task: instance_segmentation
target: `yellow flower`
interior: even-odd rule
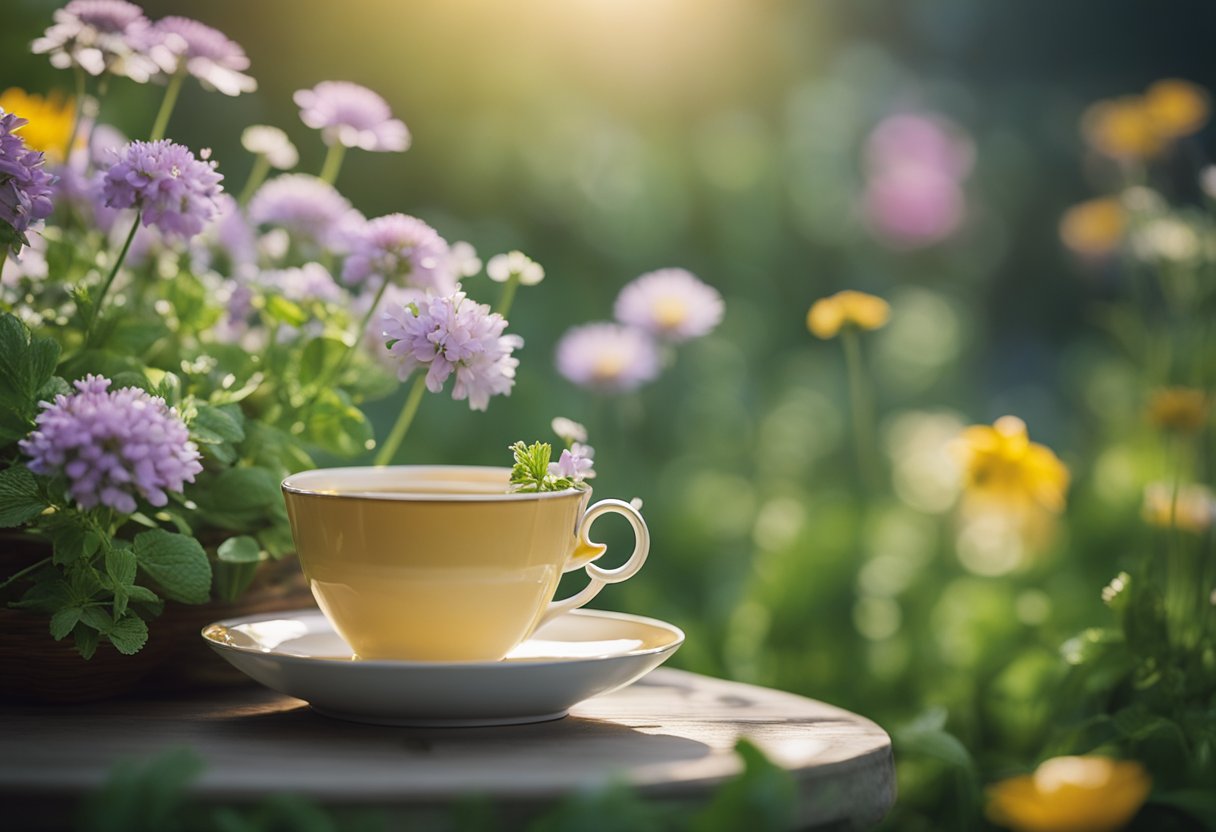
[[[1165,483],[1153,483],[1146,486],[1142,514],[1146,522],[1156,527],[1165,528],[1175,527],[1180,530],[1196,534],[1203,534],[1211,527],[1216,519],[1216,494],[1202,484],[1185,484],[1180,487],[1175,499],[1173,486]]]
[[[1208,121],[1210,114],[1210,97],[1202,87],[1188,81],[1177,79],[1166,79],[1153,83],[1145,93],[1145,107],[1158,134],[1171,139],[1181,138],[1198,132]]]
[[[1177,386],[1158,389],[1151,394],[1147,408],[1146,416],[1150,424],[1163,429],[1184,433],[1196,433],[1203,429],[1208,420],[1209,404],[1205,392],[1199,389]]]
[[[1082,116],[1081,129],[1085,140],[1098,152],[1115,159],[1144,159],[1156,156],[1164,150],[1166,142],[1155,127],[1153,119],[1143,97],[1139,96],[1126,96],[1119,98],[1100,101],[1090,106]]]
[[[19,88],[9,88],[0,94],[0,109],[26,119],[29,123],[21,128],[19,133],[28,147],[44,152],[51,161],[61,161],[72,129],[75,117],[74,102],[57,91],[48,96],[27,93]]]
[[[963,461],[963,481],[967,496],[1012,506],[1031,504],[1056,513],[1063,511],[1070,473],[1056,455],[1046,446],[1029,441],[1025,423],[1015,416],[1003,416],[993,426],[977,425],[965,429],[960,439],[959,446]]]
[[[1034,773],[1002,780],[987,789],[987,813],[990,820],[1017,832],[1112,832],[1125,826],[1144,803],[1153,783],[1141,764],[1134,761],[1119,761],[1097,756],[1054,757],[1041,764]]]
[[[1124,234],[1126,217],[1122,204],[1115,198],[1106,197],[1088,200],[1068,208],[1060,219],[1059,230],[1061,239],[1068,248],[1081,256],[1098,258],[1110,254],[1117,248]]]
[[[837,335],[844,326],[849,325],[868,330],[878,329],[886,324],[890,315],[890,306],[884,299],[868,294],[851,290],[846,290],[816,301],[811,307],[807,316],[807,325],[810,332],[822,339],[829,339]]]

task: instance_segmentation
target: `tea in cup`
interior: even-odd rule
[[[639,512],[628,503],[609,499],[590,504],[590,489],[515,494],[509,490],[510,468],[461,466],[390,466],[322,469],[292,474],[282,486],[298,557],[319,607],[360,659],[460,662],[500,660],[544,622],[587,603],[607,584],[625,580],[641,569],[649,550],[649,531]],[[625,564],[613,570],[592,563],[607,550],[587,537],[594,520],[606,513],[621,513],[631,525],[635,536],[634,550]],[[562,573],[584,568],[591,582],[571,598],[552,601]]]

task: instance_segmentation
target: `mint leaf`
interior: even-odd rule
[[[56,611],[52,616],[50,622],[50,632],[55,641],[60,641],[73,631],[80,620],[81,609],[77,607],[68,607]]]
[[[138,534],[134,539],[134,553],[139,567],[159,584],[168,598],[185,603],[198,604],[208,601],[211,583],[211,566],[203,547],[194,538],[161,530],[151,530]]]
[[[27,522],[47,508],[49,504],[40,496],[35,476],[23,465],[18,464],[0,471],[0,528],[19,526]]]
[[[129,549],[115,547],[106,553],[105,562],[106,572],[118,586],[127,586],[132,584],[136,575],[137,561],[135,554]]]
[[[244,563],[257,562],[261,560],[261,549],[258,543],[254,538],[247,536],[238,536],[226,540],[217,548],[217,555],[220,560],[231,563]]]
[[[125,655],[131,655],[137,652],[146,644],[148,637],[148,627],[144,620],[134,615],[127,615],[116,621],[106,633],[109,640],[119,652]]]
[[[113,619],[111,615],[102,608],[98,606],[87,606],[80,610],[80,620],[90,627],[104,633],[108,631],[113,625]]]
[[[77,649],[85,660],[91,659],[95,652],[99,642],[99,633],[82,622],[76,625],[73,635]]]
[[[238,407],[231,405],[220,407],[199,403],[196,407],[196,414],[190,425],[191,435],[198,441],[209,444],[218,444],[224,442],[236,443],[244,440],[243,417]]]

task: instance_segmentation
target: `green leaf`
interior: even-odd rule
[[[192,437],[201,442],[209,444],[216,444],[224,442],[236,443],[244,440],[243,417],[238,407],[232,405],[217,407],[201,403],[196,406],[197,412],[190,425]]]
[[[209,505],[220,510],[250,510],[264,508],[281,502],[281,480],[273,473],[263,468],[253,467],[228,469],[214,479],[209,494]]]
[[[82,622],[76,625],[73,635],[76,647],[84,659],[91,659],[95,652],[99,643],[99,633]]]
[[[49,506],[39,493],[37,482],[33,474],[23,464],[0,470],[0,528],[19,526],[29,521]]]
[[[33,397],[52,379],[60,354],[59,344],[51,338],[33,338],[29,346],[26,384],[29,394]]]
[[[127,586],[133,584],[136,573],[137,565],[136,555],[130,550],[116,547],[106,553],[105,564],[107,573],[119,586]]]
[[[232,563],[241,563],[256,562],[262,560],[262,552],[257,540],[248,536],[238,536],[226,540],[217,548],[217,555],[220,560]]]
[[[168,598],[185,603],[198,604],[208,601],[211,582],[211,567],[204,549],[194,538],[161,530],[150,530],[137,535],[134,540],[134,551],[139,567],[159,584]]]
[[[149,589],[140,585],[132,585],[126,588],[129,600],[148,603],[154,603],[161,600],[156,593]]]
[[[81,617],[81,609],[77,607],[68,607],[56,611],[52,616],[50,622],[50,632],[55,641],[60,641],[74,630]]]
[[[148,637],[148,628],[146,622],[134,615],[126,615],[114,623],[106,633],[109,640],[119,652],[125,655],[131,655],[138,652],[146,644]]]
[[[303,326],[309,319],[309,315],[300,305],[278,294],[271,294],[266,297],[265,312],[274,321],[294,327]]]
[[[87,606],[82,609],[80,615],[80,620],[89,626],[103,633],[108,632],[114,623],[111,614],[99,606]]]

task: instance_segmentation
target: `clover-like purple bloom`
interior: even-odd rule
[[[150,53],[155,49],[158,39],[151,25],[139,7],[124,0],[73,0],[53,14],[54,23],[30,47],[35,54],[48,54],[53,67],[63,69],[78,66],[96,77],[107,71],[145,84],[160,68]]]
[[[137,509],[136,496],[142,497],[154,506],[165,506],[168,492],[179,493],[202,469],[199,453],[178,413],[161,399],[134,387],[109,391],[110,379],[91,375],[75,382],[76,393],[56,396],[54,403],[44,401],[33,432],[18,443],[20,450],[30,458],[28,467],[37,474],[65,476],[70,497],[82,508],[90,509],[102,504],[128,515]]]
[[[567,331],[559,341],[556,348],[556,365],[559,372],[569,380],[580,386],[600,392],[615,393],[630,391],[657,377],[661,368],[660,352],[651,336],[641,329],[610,323],[593,323],[575,327]]]
[[[567,478],[577,483],[593,478],[597,475],[593,469],[594,461],[594,450],[591,446],[575,442],[570,448],[563,450],[557,462],[549,464],[548,472],[551,476]]]
[[[263,271],[257,275],[256,282],[265,288],[290,300],[297,302],[317,301],[335,303],[342,299],[343,292],[327,269],[319,263],[311,262],[299,267],[277,270]]]
[[[118,152],[116,161],[102,175],[102,191],[106,206],[114,208],[135,208],[140,210],[144,226],[153,225],[166,236],[188,239],[200,233],[206,225],[218,215],[222,175],[216,172],[214,162],[197,160],[188,148],[167,139],[154,142],[133,141]]]
[[[348,285],[360,285],[371,278],[377,285],[385,281],[428,291],[440,295],[449,295],[457,289],[456,276],[452,273],[448,244],[430,225],[419,219],[399,213],[395,213],[370,220],[354,228],[349,237],[349,253],[341,276]]]
[[[53,210],[52,189],[55,179],[44,167],[44,153],[29,149],[15,131],[29,122],[13,114],[4,114],[0,110],[0,251],[7,250],[18,256],[26,242],[26,234],[32,226],[48,217]]]
[[[366,87],[347,81],[324,81],[310,89],[296,91],[294,101],[300,108],[300,118],[307,126],[321,131],[323,140],[328,144],[337,144],[370,151],[399,152],[407,150],[412,140],[404,122],[393,118],[388,103],[379,95]]]
[[[390,353],[400,361],[399,378],[405,380],[417,369],[426,368],[426,386],[432,392],[439,392],[448,378],[454,374],[456,378],[452,393],[454,400],[468,400],[471,409],[485,411],[492,395],[509,395],[515,381],[515,370],[519,362],[511,353],[524,344],[520,336],[503,334],[508,322],[487,306],[468,300],[464,292],[458,291],[449,296],[424,298],[409,306],[392,307],[384,314],[382,333]]]
[[[614,305],[614,314],[618,321],[640,328],[664,340],[679,342],[706,335],[718,325],[724,315],[724,303],[718,291],[684,269],[668,268],[643,274],[622,289]]]
[[[156,22],[155,29],[170,57],[166,71],[170,73],[180,71],[183,62],[186,71],[200,81],[204,86],[230,96],[257,90],[256,80],[243,72],[250,67],[250,60],[241,46],[216,29],[193,19],[179,16],[168,16]]]
[[[362,217],[333,186],[318,178],[307,174],[289,174],[276,177],[263,184],[254,195],[249,204],[248,212],[250,220],[255,224],[281,227],[291,234],[294,239],[331,250],[344,249],[350,232]]]

